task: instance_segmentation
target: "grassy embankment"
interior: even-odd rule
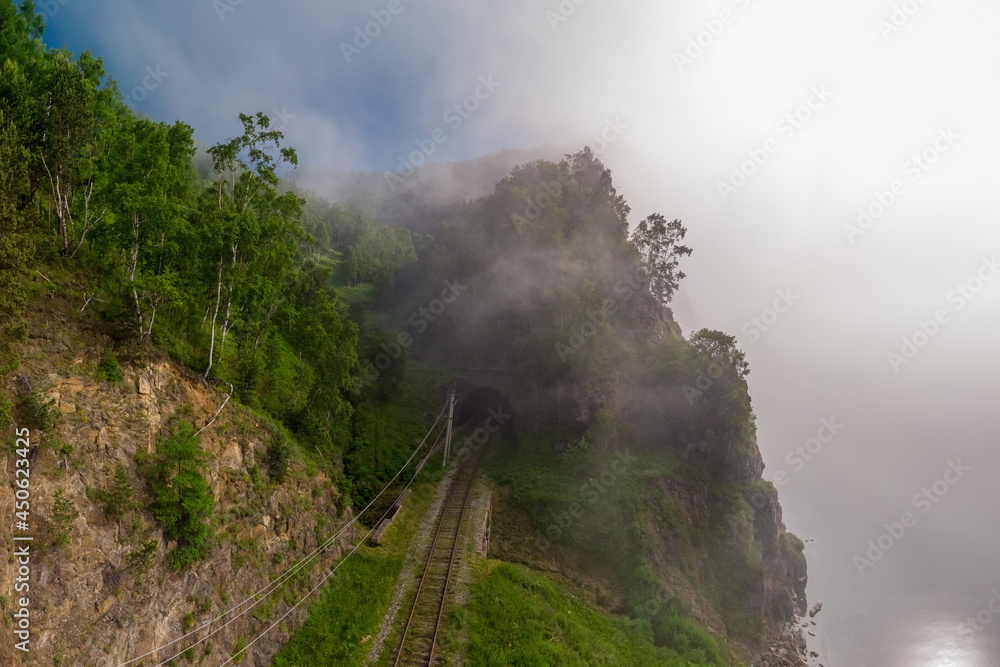
[[[274,667],[318,665],[360,665],[371,649],[385,613],[388,608],[408,550],[421,520],[433,498],[439,481],[443,475],[440,465],[440,455],[435,455],[411,486],[411,494],[384,537],[382,546],[373,548],[363,543],[355,553],[342,562],[309,610],[308,619],[274,660]],[[359,537],[369,531],[360,529]]]
[[[749,552],[736,563],[720,541],[716,521],[744,504],[735,492],[705,498],[707,516],[691,517],[670,489],[695,489],[685,472],[665,458],[641,452],[595,452],[581,446],[559,454],[523,441],[518,451],[495,450],[484,465],[499,485],[495,510],[517,517],[512,521],[495,515],[495,554],[544,571],[546,577],[528,569],[494,568],[481,572],[468,613],[469,635],[481,638],[470,643],[470,664],[546,664],[544,660],[564,660],[548,664],[588,664],[593,646],[569,632],[578,622],[566,600],[593,610],[588,624],[598,638],[625,632],[631,639],[615,636],[638,652],[620,664],[645,664],[646,656],[658,656],[659,664],[722,665],[739,664],[735,647],[721,635],[710,633],[692,612],[691,591],[702,609],[715,608],[722,615],[712,625],[725,624],[731,635],[754,641],[759,633],[759,620],[738,612],[729,594],[757,576],[759,555]],[[507,639],[498,644],[482,637],[520,636],[526,644],[506,650]],[[611,641],[599,654],[618,656]],[[495,662],[491,655],[508,656],[514,663]],[[522,627],[507,625],[528,618]],[[647,652],[659,646],[668,653]],[[721,566],[724,551],[728,560]]]

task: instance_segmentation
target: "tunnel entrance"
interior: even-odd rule
[[[506,397],[498,390],[488,387],[479,387],[470,391],[463,396],[455,418],[455,426],[469,424],[473,426],[482,425],[498,430],[512,425],[513,420],[512,407]]]
[[[517,434],[514,428],[513,410],[510,402],[501,388],[473,381],[466,377],[458,377],[452,386],[457,401],[453,415],[453,426],[456,430],[449,448],[457,460],[471,453],[476,452],[489,443],[495,444],[501,442],[517,448]]]

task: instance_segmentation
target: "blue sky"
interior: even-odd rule
[[[38,5],[49,20],[45,38],[49,46],[66,46],[76,54],[86,49],[103,56],[108,71],[127,95],[139,85],[133,107],[158,120],[182,119],[195,127],[199,141],[211,144],[237,131],[239,112],[262,112],[290,119],[285,133],[305,162],[364,169],[391,170],[412,147],[440,127],[450,134],[434,157],[466,158],[507,147],[528,147],[555,140],[573,140],[573,123],[536,124],[551,96],[561,88],[514,72],[544,57],[556,38],[541,10],[525,2],[497,6],[413,1],[358,3],[183,0],[167,3],[92,2],[87,0],[54,1]],[[444,122],[445,111],[474,93],[480,76],[491,76],[501,85],[456,129]],[[154,90],[141,89],[148,68],[161,74]]]

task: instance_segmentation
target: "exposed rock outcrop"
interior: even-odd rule
[[[189,420],[200,429],[215,413],[225,396],[173,362],[161,361],[144,366],[124,365],[125,380],[114,384],[96,380],[96,350],[70,346],[48,338],[47,332],[35,330],[23,353],[22,374],[9,378],[8,393],[23,392],[25,383],[53,399],[62,417],[51,433],[31,435],[31,444],[40,448],[31,468],[31,554],[30,596],[32,664],[119,664],[143,655],[216,618],[267,585],[350,518],[351,510],[340,506],[340,494],[324,473],[310,474],[295,464],[282,485],[262,484],[259,466],[268,433],[246,411],[230,402],[218,421],[201,434],[201,447],[209,454],[207,478],[215,499],[216,543],[210,555],[187,569],[173,572],[165,560],[171,546],[150,514],[140,508],[119,522],[109,519],[95,492],[109,488],[117,462],[125,466],[141,508],[149,501],[146,483],[137,473],[136,455],[154,453],[157,440],[173,420]],[[260,634],[308,592],[353,535],[349,531],[304,571],[308,573],[248,611],[249,603],[224,619],[248,610],[210,639],[214,651],[224,653]],[[266,666],[305,616],[304,604],[247,651],[243,667]],[[60,488],[80,512],[73,522],[69,545],[56,546],[51,539],[53,495]],[[140,582],[125,557],[151,539],[158,545],[151,569]],[[0,665],[25,665],[25,654],[0,641]],[[16,567],[0,569],[0,590],[13,592]],[[3,449],[0,466],[9,482],[14,477],[15,455]],[[183,642],[144,659],[147,665],[164,660],[188,646]],[[0,516],[14,517],[14,495],[0,493]],[[0,560],[13,560],[13,546],[0,541]],[[196,659],[205,652],[207,641],[193,648]],[[210,630],[200,630],[191,639],[204,638]]]

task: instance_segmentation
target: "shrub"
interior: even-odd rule
[[[105,512],[111,519],[121,520],[132,507],[133,501],[133,489],[127,473],[124,466],[117,462],[111,488],[102,492],[101,496],[105,506]]]
[[[5,396],[0,396],[0,430],[6,429],[8,427],[13,423],[12,410],[14,404]]]
[[[167,561],[173,570],[180,570],[186,568],[192,565],[205,555],[207,548],[203,549],[194,547],[189,545],[181,545],[172,550],[167,556]]]
[[[41,431],[48,431],[56,425],[61,417],[61,413],[55,405],[55,399],[46,400],[38,391],[32,391],[20,397],[20,408],[29,426]]]
[[[61,545],[65,545],[69,543],[73,520],[79,515],[72,501],[63,494],[62,489],[57,489],[54,496],[54,504],[52,514],[52,528],[53,534],[56,544]]]
[[[239,664],[245,659],[245,649],[247,645],[247,641],[241,637],[238,640],[233,648],[232,660],[233,664]]]
[[[152,568],[153,560],[157,550],[157,544],[156,540],[150,540],[143,545],[140,549],[129,552],[125,557],[126,562],[128,566],[135,574],[138,581],[141,581],[146,573]]]
[[[287,473],[288,465],[291,454],[291,445],[287,437],[283,432],[280,431],[272,437],[267,446],[267,459],[268,473],[271,480],[276,483],[283,482]]]
[[[257,356],[247,357],[243,356],[236,362],[236,377],[234,383],[235,398],[244,405],[252,407],[259,407],[260,403],[257,386],[260,372]]]
[[[120,368],[119,363],[116,357],[112,352],[108,352],[103,358],[99,364],[97,370],[97,377],[102,380],[109,382],[119,382],[123,380],[124,376]]]
[[[264,483],[262,478],[261,478],[259,466],[255,464],[249,468],[248,473],[255,491],[261,491],[264,487]]]
[[[15,404],[4,395],[0,393],[0,446],[12,452],[16,449],[16,439],[11,432],[7,430],[13,423],[13,418],[12,409]],[[8,439],[8,433],[10,433],[10,437]]]
[[[178,541],[178,547],[167,556],[174,570],[186,567],[207,554],[212,534],[210,521],[214,514],[214,500],[211,489],[204,476],[206,455],[199,447],[198,439],[193,436],[193,426],[185,422],[173,435],[160,441],[157,445],[157,454],[146,470],[154,499],[150,506],[153,516],[162,524],[165,537]]]

